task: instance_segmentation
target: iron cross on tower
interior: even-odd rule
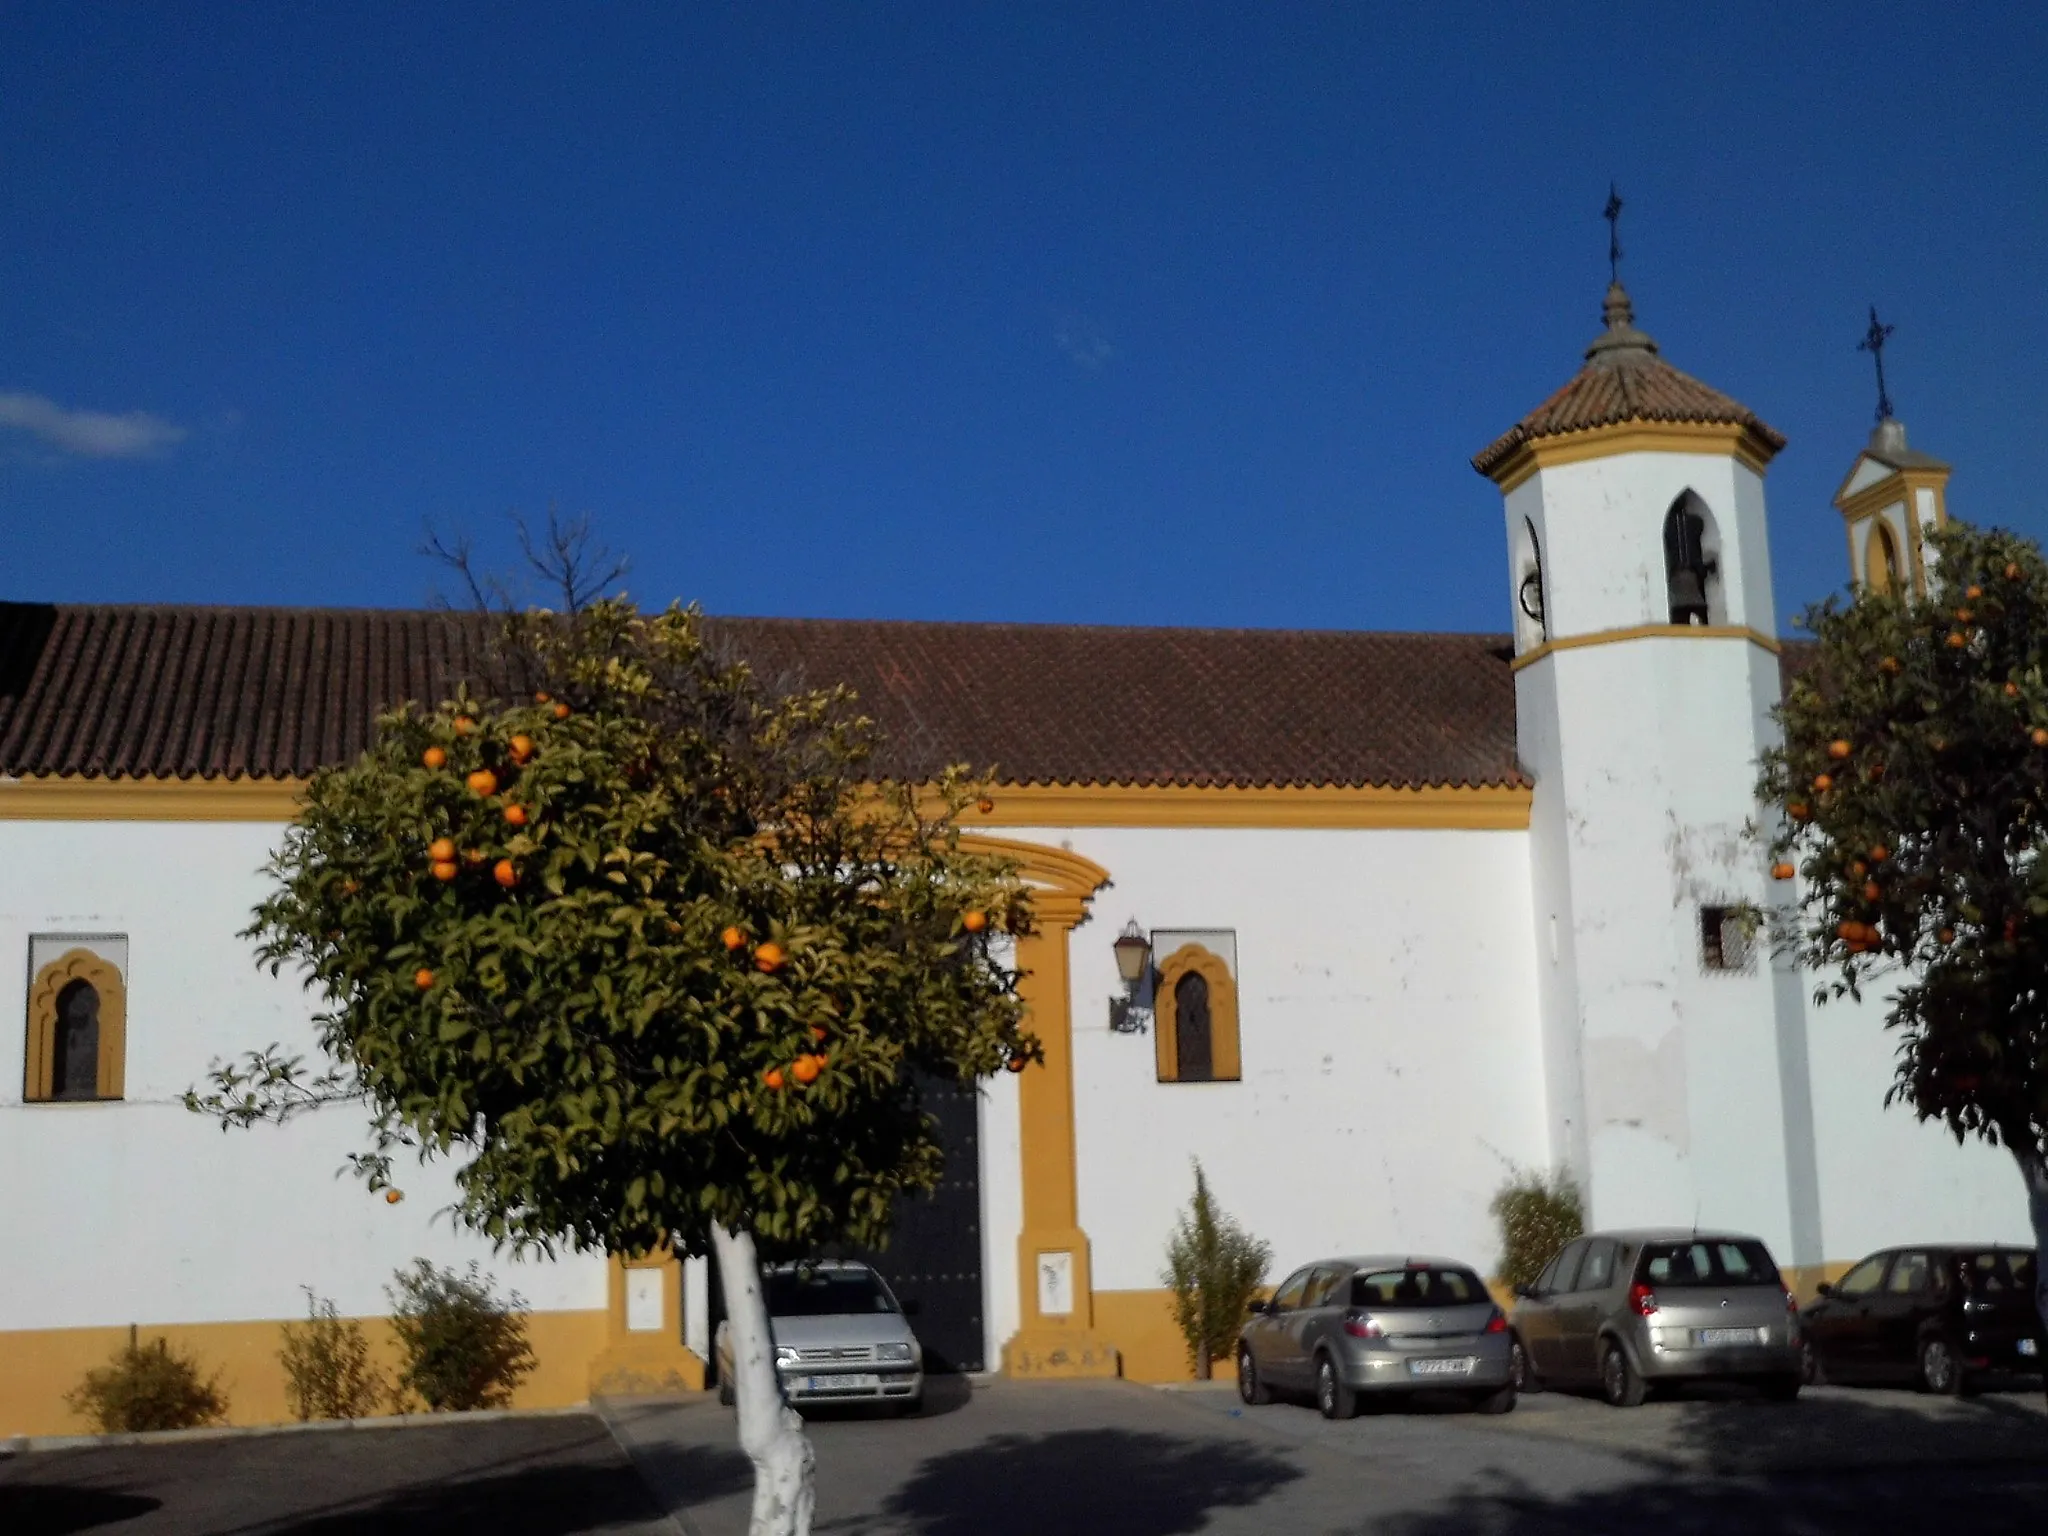
[[[1611,181],[1609,198],[1602,215],[1610,225],[1610,268],[1611,282],[1618,285],[1618,266],[1622,253],[1618,238],[1618,221],[1624,205],[1615,184]]]
[[[1882,360],[1882,351],[1886,341],[1895,330],[1895,326],[1881,324],[1873,305],[1870,309],[1870,326],[1857,348],[1871,353],[1875,364],[1878,389],[1877,419],[1880,424],[1892,418],[1893,410],[1886,388]]]

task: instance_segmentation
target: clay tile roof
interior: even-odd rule
[[[959,760],[1025,784],[1394,786],[1526,784],[1515,759],[1514,697],[1505,636],[1094,627],[1090,626],[711,618],[706,629],[774,682],[851,685],[885,734],[884,775],[917,779]],[[482,658],[484,630],[472,616],[424,612],[0,604],[0,774],[106,777],[299,777],[363,751],[379,710],[404,699],[440,699]]]
[[[1470,461],[1479,472],[1492,477],[1525,443],[1580,431],[1638,421],[1737,425],[1754,434],[1775,455],[1787,440],[1744,405],[1661,360],[1655,342],[1634,327],[1628,299],[1616,286],[1607,299],[1608,329],[1587,351],[1586,362],[1574,377]]]

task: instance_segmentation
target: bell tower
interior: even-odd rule
[[[1894,415],[1884,378],[1882,350],[1894,327],[1881,324],[1872,306],[1869,329],[1858,349],[1872,353],[1878,374],[1877,423],[1869,441],[1835,495],[1834,504],[1844,517],[1849,541],[1850,583],[1877,591],[1924,596],[1933,584],[1933,552],[1925,536],[1946,522],[1945,492],[1951,466],[1908,447],[1906,428]]]
[[[1748,917],[1769,897],[1761,852],[1745,831],[1759,812],[1752,789],[1780,684],[1762,477],[1785,440],[1746,407],[1671,366],[1636,320],[1617,270],[1604,298],[1604,324],[1572,379],[1472,460],[1502,490],[1508,534],[1519,754],[1535,781],[1531,829],[1540,1000],[1553,1157],[1577,1175],[1599,1225],[1723,1223],[1758,1232],[1798,1264],[1818,1242],[1800,980],[1780,974]]]

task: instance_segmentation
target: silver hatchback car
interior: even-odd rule
[[[1448,1259],[1397,1256],[1330,1259],[1306,1266],[1287,1277],[1269,1302],[1254,1302],[1237,1347],[1238,1387],[1246,1404],[1268,1403],[1275,1391],[1311,1391],[1324,1418],[1349,1418],[1365,1399],[1445,1388],[1462,1394],[1481,1412],[1500,1413],[1512,1409],[1517,1391],[1511,1377],[1511,1338],[1506,1319],[1473,1268]]]
[[[1749,1235],[1684,1229],[1650,1229],[1589,1234],[1563,1248],[1533,1285],[1520,1288],[1511,1321],[1520,1384],[1595,1385],[1610,1404],[1621,1407],[1640,1405],[1652,1385],[1710,1378],[1748,1378],[1779,1401],[1796,1399],[1801,1386],[1802,1342],[1799,1310],[1764,1243]]]
[[[919,1411],[924,1384],[922,1349],[907,1319],[916,1303],[900,1304],[881,1275],[857,1261],[808,1261],[763,1267],[763,1289],[775,1350],[775,1367],[785,1400],[794,1404],[845,1402],[889,1404],[905,1414]],[[729,1324],[721,1321],[715,1343],[720,1402],[732,1406],[733,1356]]]

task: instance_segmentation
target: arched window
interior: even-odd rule
[[[1525,517],[1515,553],[1515,629],[1518,651],[1527,651],[1547,640],[1546,594],[1540,546],[1533,521]]]
[[[1204,1082],[1235,1081],[1240,1077],[1237,990],[1228,962],[1204,945],[1187,942],[1158,964],[1154,1014],[1157,1076],[1160,1082]]]
[[[1671,507],[1664,522],[1663,535],[1670,623],[1677,625],[1705,625],[1719,621],[1718,543],[1710,514],[1695,493],[1687,490]]]
[[[1881,595],[1891,595],[1899,590],[1899,563],[1897,547],[1889,526],[1880,518],[1873,521],[1868,545],[1867,564],[1867,584],[1872,591]]]
[[[72,947],[39,968],[30,989],[24,1097],[32,1102],[116,1100],[123,1096],[125,1065],[125,989],[121,972],[113,962],[88,949]]]

